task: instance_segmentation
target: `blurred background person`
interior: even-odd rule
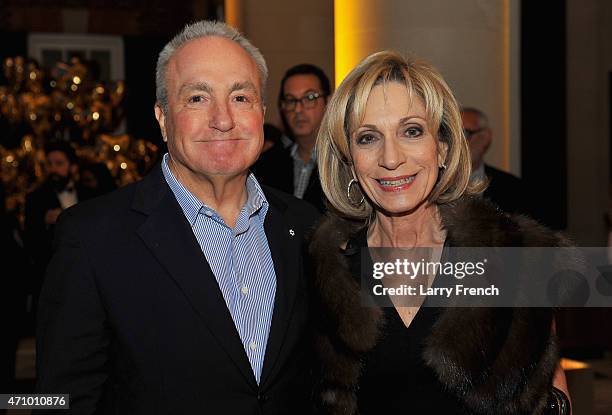
[[[266,152],[276,147],[276,149],[283,149],[282,138],[282,131],[272,124],[268,123],[264,123],[264,144],[262,149],[262,153]]]
[[[30,290],[32,297],[32,315],[36,316],[36,307],[44,273],[52,252],[52,243],[55,225],[58,217],[62,211],[74,205],[83,199],[83,190],[77,181],[78,165],[76,154],[72,146],[64,141],[51,141],[45,145],[46,165],[45,163],[46,180],[26,197],[25,210],[24,237],[25,247],[32,263]]]
[[[326,106],[328,97],[330,93],[330,82],[323,70],[312,64],[301,64],[288,69],[282,79],[280,93],[278,102],[285,132],[293,142],[289,147],[278,151],[263,153],[253,169],[260,182],[284,191],[313,204],[321,211],[325,210],[324,199],[316,169],[317,157],[315,147],[316,137]]]
[[[464,132],[469,146],[472,166],[472,179],[488,181],[488,185],[482,196],[489,199],[499,206],[503,211],[511,213],[530,213],[527,203],[528,198],[519,196],[525,192],[521,179],[511,174],[495,168],[484,162],[484,156],[492,143],[493,133],[489,125],[487,115],[480,110],[472,107],[462,107],[461,114]]]
[[[116,183],[107,167],[106,167],[105,163],[87,162],[82,164],[79,168],[79,181],[82,194],[82,200],[84,200],[100,196],[115,190],[117,187]]]

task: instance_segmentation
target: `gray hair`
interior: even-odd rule
[[[489,121],[487,115],[482,111],[474,107],[462,107],[461,109],[461,113],[471,113],[475,114],[478,118],[479,126],[481,128],[488,128],[489,126]]]
[[[265,103],[265,90],[268,74],[268,69],[264,58],[260,51],[243,35],[238,31],[225,23],[216,21],[202,20],[185,26],[184,29],[165,45],[158,57],[156,69],[156,99],[163,112],[167,112],[168,100],[168,93],[166,83],[166,74],[168,62],[176,51],[190,41],[201,38],[213,36],[225,38],[234,41],[246,51],[254,61],[258,69],[261,85],[261,98]]]

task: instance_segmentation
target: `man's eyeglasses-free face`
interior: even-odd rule
[[[324,97],[321,93],[313,92],[305,95],[300,98],[286,97],[281,100],[281,108],[286,111],[295,111],[298,102],[301,103],[302,107],[306,109],[311,109],[315,107],[317,99]]]

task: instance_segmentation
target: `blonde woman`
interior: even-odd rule
[[[314,233],[310,247],[315,275],[314,279],[320,380],[316,396],[320,412],[338,414],[430,413],[435,414],[524,414],[569,413],[565,378],[559,366],[558,348],[553,331],[553,315],[550,309],[468,308],[429,308],[393,302],[393,307],[365,307],[360,296],[360,272],[365,248],[388,247],[430,247],[442,252],[446,247],[479,246],[520,246],[528,239],[531,246],[566,246],[568,241],[526,218],[507,215],[477,195],[484,185],[470,183],[470,158],[456,101],[441,75],[427,63],[405,58],[393,52],[380,52],[367,57],[346,78],[331,99],[318,136],[317,149],[322,187],[333,211]],[[565,405],[564,413],[554,406]]]

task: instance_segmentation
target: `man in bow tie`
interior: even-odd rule
[[[77,157],[73,148],[69,143],[62,141],[51,141],[45,147],[46,162],[45,167],[47,176],[45,181],[26,197],[25,212],[24,242],[33,265],[31,280],[31,288],[35,307],[45,269],[51,257],[51,247],[56,221],[61,212],[79,202],[83,195],[82,189],[76,183],[76,175],[78,171]]]

